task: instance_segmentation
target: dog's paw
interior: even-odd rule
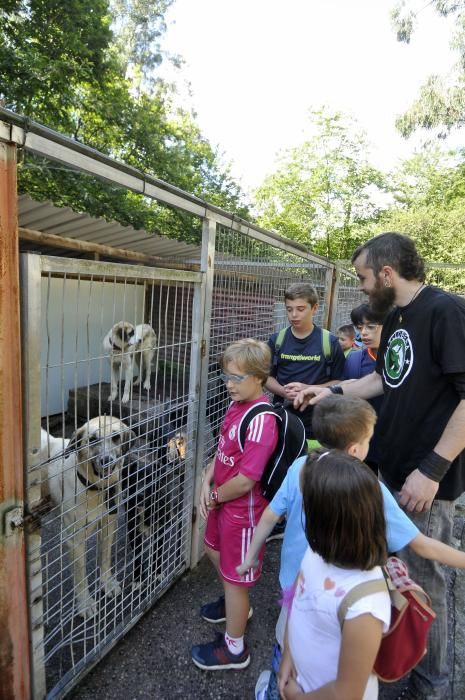
[[[120,585],[115,577],[110,577],[102,582],[104,592],[106,596],[111,597],[115,597],[121,594],[122,590]]]
[[[121,398],[121,403],[126,404],[129,400],[129,394],[124,393],[122,399]]]
[[[112,392],[108,397],[108,401],[115,401],[117,394],[116,390],[115,392]]]
[[[133,385],[134,386],[138,386],[140,383],[140,377],[138,377],[134,380]]]
[[[150,391],[150,383],[149,381],[147,382],[148,381],[144,382],[143,387],[146,391]]]
[[[83,595],[77,598],[77,614],[85,619],[91,619],[97,615],[97,601],[89,595]]]

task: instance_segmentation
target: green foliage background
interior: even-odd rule
[[[448,153],[440,144],[426,146],[391,173],[382,173],[370,163],[369,144],[353,118],[322,108],[309,112],[308,132],[302,142],[280,155],[275,169],[255,192],[252,210],[215,149],[202,134],[191,112],[179,106],[175,87],[160,80],[158,68],[164,60],[182,68],[182,58],[164,53],[165,13],[175,0],[3,0],[0,12],[0,104],[217,205],[308,246],[310,250],[333,259],[348,259],[356,246],[382,230],[398,230],[413,236],[426,260],[465,264],[465,152]],[[19,191],[98,216],[184,240],[199,241],[200,223],[197,219],[76,171],[27,154],[19,169]],[[454,82],[446,88],[440,76],[432,76],[406,114],[399,118],[398,127],[406,137],[416,128],[436,128],[437,134],[463,125],[465,110],[465,1],[433,0],[431,4],[440,16],[452,15],[457,21],[453,42],[459,56]],[[421,16],[409,0],[404,0],[393,9],[392,18],[399,41],[411,41]],[[434,279],[465,290],[464,273],[449,270],[435,270]]]
[[[3,105],[131,165],[244,217],[248,214],[243,195],[216,151],[203,136],[191,113],[176,106],[175,89],[158,78],[156,69],[162,60],[170,60],[180,66],[180,57],[166,57],[160,43],[165,28],[164,15],[173,0],[66,0],[5,0],[0,11],[0,100]],[[19,171],[20,192],[29,192],[35,199],[49,199],[56,203],[146,229],[185,239],[197,238],[200,222],[134,194],[36,158],[27,157]]]

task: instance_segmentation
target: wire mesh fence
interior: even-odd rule
[[[326,317],[328,273],[331,266],[297,253],[293,254],[264,242],[257,240],[251,236],[218,225],[216,235],[214,276],[213,280],[207,403],[207,418],[211,428],[213,443],[206,444],[207,458],[215,448],[214,442],[228,403],[227,393],[219,379],[220,368],[218,362],[220,355],[232,341],[249,336],[266,342],[271,334],[287,325],[287,317],[284,298],[285,289],[295,281],[308,281],[316,290],[321,301],[315,319],[320,325]]]
[[[28,366],[40,368],[40,380],[25,388],[33,430],[41,430],[40,451],[27,467],[29,484],[27,508],[41,516],[40,528],[29,539],[29,564],[35,574],[30,581],[32,608],[34,669],[43,671],[46,696],[58,696],[86,666],[92,664],[148,608],[188,565],[194,476],[192,446],[197,428],[197,404],[190,399],[190,377],[192,366],[192,308],[198,273],[185,273],[171,280],[172,270],[151,271],[125,266],[29,255],[25,284],[30,286],[28,295],[40,315],[41,337],[25,327]]]
[[[203,273],[25,254],[23,268],[23,287],[27,313],[24,317],[28,446],[33,444],[41,430],[40,450],[26,449],[28,486],[27,509],[40,517],[28,538],[33,662],[37,697],[61,697],[141,616],[192,562],[191,541],[195,511],[194,494],[200,473],[214,455],[219,428],[229,400],[219,377],[218,358],[229,343],[242,337],[265,339],[288,323],[283,292],[294,281],[308,281],[316,288],[320,302],[315,322],[326,326],[331,306],[340,302],[331,297],[333,265],[320,259],[217,225],[212,282],[204,288],[212,309],[207,321],[199,311],[200,289],[205,283]],[[351,309],[357,294],[352,276],[342,274],[337,293]],[[206,386],[202,392],[200,339],[208,327]],[[203,447],[200,456],[195,449],[201,434]],[[197,519],[195,526],[198,536],[203,526]]]
[[[366,301],[366,297],[358,288],[358,280],[353,272],[343,265],[339,264],[336,267],[336,276],[330,322],[329,326],[331,331],[335,332],[340,326],[351,323],[350,316],[351,310],[356,306]]]

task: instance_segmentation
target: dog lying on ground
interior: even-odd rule
[[[118,391],[119,372],[124,371],[124,389],[121,403],[128,403],[134,372],[134,359],[136,359],[139,369],[139,376],[134,385],[139,384],[144,374],[143,385],[145,390],[150,390],[151,365],[157,344],[157,337],[151,326],[147,324],[141,324],[134,327],[131,323],[122,321],[114,324],[103,340],[104,351],[108,354],[111,366],[111,392],[108,400],[115,401]]]
[[[97,602],[90,596],[86,572],[86,540],[97,527],[97,548],[100,570],[100,581],[105,594],[110,597],[118,595],[122,590],[111,568],[111,550],[116,527],[118,499],[120,495],[121,477],[124,456],[128,450],[130,442],[135,436],[122,421],[111,416],[99,416],[88,421],[73,434],[70,440],[56,438],[41,430],[41,457],[44,464],[44,481],[53,502],[60,507],[65,541],[70,555],[77,608],[77,614],[87,618],[93,617],[97,611]]]

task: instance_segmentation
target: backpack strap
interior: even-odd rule
[[[276,419],[281,420],[279,415],[274,411],[273,406],[266,402],[262,402],[255,404],[246,411],[242,417],[237,432],[237,437],[240,450],[243,452],[247,430],[251,422],[257,415],[264,414],[269,414],[275,416]]]
[[[331,348],[331,336],[329,331],[325,328],[321,328],[322,337],[322,352],[325,359],[325,370],[327,378],[330,379],[331,377],[332,355]]]
[[[278,359],[279,351],[284,342],[287,333],[291,326],[286,326],[288,327],[283,328],[279,331],[275,341],[275,348],[273,356],[273,360],[272,365],[273,369],[276,369],[278,365]]]
[[[275,343],[275,348],[276,352],[279,352],[280,348],[282,345],[284,341],[286,335],[290,327],[291,326],[287,326],[287,327],[281,329],[278,334]]]
[[[348,610],[351,606],[360,600],[368,596],[376,593],[387,592],[388,588],[387,583],[385,579],[377,579],[375,580],[363,582],[357,585],[353,588],[345,595],[340,604],[338,610],[338,618],[341,630]]]
[[[357,361],[357,371],[358,377],[356,378],[361,378],[362,374],[362,365],[363,355],[363,351],[364,350],[360,349],[356,357]],[[360,355],[360,357],[357,356]]]

